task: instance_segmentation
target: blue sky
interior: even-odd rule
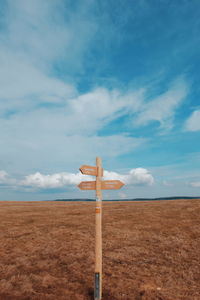
[[[77,197],[94,197],[94,192],[83,192],[77,189],[76,184],[85,178],[78,173],[79,166],[83,164],[94,165],[96,156],[102,156],[106,179],[122,179],[126,184],[121,191],[108,191],[104,193],[105,199],[114,198],[156,197],[177,195],[194,196],[200,195],[200,55],[200,2],[196,0],[174,0],[102,1],[28,0],[0,1],[0,200],[36,200]]]

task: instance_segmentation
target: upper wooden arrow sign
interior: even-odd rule
[[[83,181],[77,186],[82,190],[95,190],[96,188],[96,181]]]
[[[105,190],[114,189],[119,189],[125,184],[119,180],[104,180],[106,181],[102,181],[101,184],[101,189]]]
[[[98,175],[97,172],[97,167],[93,166],[83,165],[78,169],[80,170],[82,174],[89,175],[97,176]],[[101,176],[103,176],[103,170],[102,168]]]

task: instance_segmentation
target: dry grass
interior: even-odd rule
[[[200,200],[178,200],[180,201],[132,202],[103,203],[103,300],[191,300],[200,300]],[[80,300],[93,299],[94,254],[94,203],[40,202],[0,202],[1,231],[0,258],[0,299],[5,300],[51,299]]]

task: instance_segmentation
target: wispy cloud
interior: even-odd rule
[[[5,186],[15,186],[15,185],[17,182],[18,181],[14,178],[13,178],[10,176],[9,175],[6,171],[2,170],[0,170],[0,185]]]
[[[0,170],[0,184],[7,182],[8,178],[8,173],[6,171],[2,170]]]
[[[195,181],[190,183],[191,186],[196,188],[200,188],[200,181]]]
[[[5,17],[4,22],[4,26],[6,30],[2,32],[2,38],[5,47],[11,49],[25,59],[36,65],[37,68],[49,71],[53,71],[54,64],[56,64],[58,59],[66,62],[73,69],[80,68],[82,64],[83,55],[88,47],[91,37],[94,35],[96,27],[95,19],[90,12],[90,3],[86,1],[83,3],[79,3],[78,9],[74,5],[74,9],[66,5],[65,1],[42,1],[38,0],[32,1],[19,0],[14,2],[10,0],[8,0],[4,13]]]
[[[188,119],[185,124],[185,130],[190,131],[200,131],[200,110],[195,110],[192,114]]]
[[[7,5],[3,9],[2,26],[0,32],[0,62],[1,66],[0,75],[0,87],[1,113],[8,114],[10,111],[15,112],[19,110],[26,110],[39,104],[48,102],[59,103],[65,101],[76,94],[76,81],[71,79],[70,76],[74,69],[79,70],[82,68],[83,56],[95,31],[95,23],[92,15],[88,12],[89,8],[89,4],[80,5],[78,10],[69,10],[63,1],[54,1],[42,2],[38,0],[34,1],[29,1],[19,0],[17,1],[7,1]],[[61,80],[56,70],[63,65],[66,71],[68,80]],[[65,71],[61,70],[60,74],[65,75]]]
[[[129,113],[130,112],[134,113],[138,111],[141,106],[143,102],[143,98],[144,90],[142,89],[135,91],[128,91],[124,93],[117,89],[113,90],[109,90],[105,88],[98,88],[90,92],[83,94],[69,101],[69,110],[70,114],[69,118],[69,122],[73,128],[72,130],[77,129],[78,132],[87,133],[95,132],[100,129],[104,126],[111,121]]]
[[[151,122],[155,121],[159,122],[161,129],[171,129],[173,126],[173,122],[176,111],[182,102],[186,98],[188,91],[188,85],[186,81],[182,78],[178,78],[172,83],[167,91],[154,99],[144,104],[140,112],[134,121],[134,124],[138,126],[143,126],[147,125]]]
[[[76,90],[72,84],[65,83],[58,79],[49,76],[33,65],[29,62],[14,54],[6,51],[6,53],[0,50],[0,62],[1,66],[0,75],[0,82],[1,88],[0,92],[1,106],[1,114],[5,113],[9,110],[18,111],[24,111],[32,109],[41,103],[53,103],[57,104],[61,103],[70,97],[74,96],[76,94]]]
[[[169,181],[165,180],[162,182],[164,186],[168,187],[172,187],[173,185],[173,183]]]

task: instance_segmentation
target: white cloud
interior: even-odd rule
[[[171,129],[173,126],[173,120],[176,110],[181,103],[187,95],[188,89],[187,85],[184,79],[179,78],[173,82],[168,91],[162,94],[155,99],[144,104],[141,111],[138,115],[134,121],[134,124],[138,126],[140,125],[144,126],[153,121],[159,121],[161,128],[167,129]]]
[[[100,136],[92,135],[90,136],[78,135],[74,133],[72,128],[72,135],[67,135],[67,129],[70,132],[71,127],[67,128],[64,123],[64,119],[58,117],[58,119],[54,121],[54,117],[42,119],[42,113],[40,118],[28,118],[28,115],[23,118],[18,118],[7,121],[0,121],[0,127],[5,129],[1,133],[1,138],[2,146],[0,150],[1,160],[4,161],[4,165],[9,165],[9,171],[20,169],[22,173],[29,173],[33,170],[42,170],[46,172],[53,172],[56,168],[64,171],[66,167],[71,169],[84,162],[89,161],[98,155],[102,157],[108,157],[114,159],[119,155],[125,154],[135,150],[138,147],[144,144],[146,140],[142,138],[137,138],[131,137],[121,134],[109,136]],[[47,122],[51,119],[51,123]]]
[[[69,173],[65,172],[48,175],[41,174],[40,172],[36,172],[36,173],[25,176],[24,180],[19,181],[19,185],[24,186],[36,187],[41,189],[54,188],[59,188],[63,187],[67,185],[76,185],[83,181],[87,181],[96,180],[91,176],[84,175],[80,172],[75,174],[73,173]],[[149,171],[143,168],[138,168],[130,170],[129,174],[125,175],[114,172],[104,171],[104,175],[103,180],[119,180],[123,181],[127,185],[152,185],[154,181],[153,176],[149,172]]]
[[[4,8],[2,28],[0,32],[0,87],[0,126],[1,130],[0,137],[2,144],[0,151],[0,156],[5,165],[9,165],[11,172],[20,168],[22,174],[30,173],[32,169],[51,172],[53,168],[59,168],[67,160],[71,168],[74,161],[94,157],[98,154],[102,156],[115,157],[131,151],[145,142],[144,138],[134,138],[122,133],[105,137],[96,135],[98,131],[111,121],[130,112],[137,112],[143,103],[143,90],[123,92],[119,90],[110,90],[102,87],[94,89],[89,92],[79,95],[73,77],[75,71],[81,72],[84,56],[95,33],[99,22],[91,15],[91,2],[79,3],[78,9],[67,9],[62,1],[51,1],[43,2],[39,0],[31,1],[19,0],[14,2],[9,0]],[[55,66],[64,68],[55,74]],[[64,80],[59,78],[58,73],[63,75]]]
[[[84,1],[84,3],[79,3],[78,9],[70,9],[70,4],[66,5],[65,1],[44,1],[36,0],[32,1],[24,0],[19,0],[14,2],[11,0],[7,0],[7,7],[4,12],[5,17],[4,24],[6,31],[2,33],[2,38],[5,45],[21,55],[26,59],[26,58],[39,68],[47,70],[53,66],[48,63],[56,63],[58,59],[62,59],[63,63],[72,69],[80,69],[82,62],[83,56],[93,35],[95,34],[97,25],[95,20],[90,13],[90,4]]]
[[[17,180],[13,178],[11,178],[7,172],[3,170],[0,170],[0,185],[5,186],[14,187],[17,182]]]
[[[186,122],[185,127],[186,130],[191,131],[199,131],[200,129],[200,110],[197,110],[193,112],[191,116],[190,116]]]
[[[58,103],[65,101],[71,96],[73,96],[76,92],[75,88],[71,85],[65,83],[58,79],[49,76],[37,68],[29,62],[14,54],[7,51],[3,52],[1,48],[0,53],[0,62],[1,66],[0,75],[0,85],[1,87],[0,92],[1,106],[1,110],[12,109],[12,110],[25,109],[29,109],[33,106],[35,106],[39,103],[53,102]]]
[[[0,184],[5,183],[7,182],[8,178],[8,173],[3,170],[0,170]]]
[[[70,76],[75,70],[80,72],[82,68],[83,57],[96,30],[96,22],[90,13],[90,7],[89,3],[79,4],[79,10],[68,9],[63,1],[43,1],[37,0],[33,1],[19,0],[15,2],[8,0],[6,6],[2,7],[0,38],[0,100],[1,115],[15,111],[28,111],[39,104],[48,102],[65,103],[69,97],[73,97],[77,94],[75,81]],[[66,71],[68,80],[61,79],[54,74],[58,66],[65,68],[61,73],[65,76]]]
[[[193,187],[199,188],[198,187],[200,188],[200,181],[195,181],[197,182],[192,182],[189,184]]]
[[[151,185],[154,183],[154,179],[153,177],[147,169],[143,168],[136,168],[130,170],[129,174],[121,174],[114,172],[105,171],[104,174],[104,179],[109,180],[107,179],[116,180],[120,180],[126,184],[129,185]]]
[[[124,199],[128,198],[126,193],[122,192],[118,192],[120,193],[118,194],[120,198],[120,199]]]
[[[163,183],[164,186],[168,187],[172,187],[174,184],[166,180],[164,180]]]
[[[69,94],[67,97],[67,93],[70,90],[65,85],[55,81],[51,82],[47,80],[46,93],[45,91],[45,87],[41,85],[40,90],[37,89],[40,87],[35,87],[35,93],[41,94],[40,104],[46,102],[48,91],[53,98],[53,89],[54,91],[54,102],[61,102],[62,106],[52,107],[37,107],[33,108],[33,102],[28,101],[23,93],[24,100],[17,101],[17,106],[22,105],[23,110],[14,112],[13,116],[9,120],[0,120],[2,126],[12,128],[19,128],[21,133],[26,132],[28,127],[31,134],[31,128],[35,131],[38,127],[39,131],[64,132],[64,134],[80,134],[85,136],[93,134],[98,130],[102,128],[111,121],[130,112],[136,112],[141,105],[143,91],[122,93],[117,90],[110,90],[103,88],[96,89],[88,93],[69,99]],[[10,107],[10,109],[17,109],[20,107],[15,106],[16,101],[9,101],[1,101],[1,109]],[[39,104],[34,100],[34,105]],[[45,82],[41,80],[41,84]],[[20,89],[21,94],[23,89]],[[58,85],[56,90],[56,84]],[[34,87],[32,91],[34,92]]]
[[[70,116],[68,116],[69,123],[74,125],[72,127],[78,131],[76,132],[88,133],[95,132],[111,121],[121,116],[131,112],[133,113],[137,112],[142,105],[143,101],[143,97],[144,91],[143,89],[133,92],[129,92],[123,93],[118,90],[109,90],[105,88],[98,88],[88,93],[83,94],[69,101],[69,108]]]
[[[25,186],[29,186],[41,188],[59,188],[68,185],[73,185],[78,184],[83,180],[91,180],[93,179],[88,176],[80,174],[82,173],[77,173],[77,174],[62,172],[64,173],[58,173],[50,175],[46,175],[39,173],[41,172],[36,172],[35,174],[31,174],[26,176],[25,179],[20,182],[20,185]]]
[[[144,89],[124,92],[118,89],[94,88],[87,92],[79,94],[76,87],[79,76],[83,76],[84,57],[99,26],[97,18],[91,16],[91,1],[79,2],[78,9],[67,9],[63,0],[53,1],[8,0],[0,33],[0,87],[0,109],[1,113],[0,124],[1,131],[0,136],[1,141],[0,156],[3,163],[12,171],[20,170],[21,174],[29,174],[24,180],[19,182],[12,179],[5,173],[0,173],[0,181],[10,185],[19,184],[26,186],[34,186],[40,188],[53,188],[77,183],[82,175],[63,172],[54,174],[56,168],[60,170],[71,169],[85,161],[89,161],[97,155],[112,159],[131,152],[145,143],[146,139],[122,133],[108,136],[98,136],[98,131],[104,128],[110,122],[128,114],[134,116],[136,125],[144,125],[155,119],[164,127],[168,127],[173,118],[174,112],[187,93],[187,88],[184,81],[175,82],[166,93],[148,103],[144,101]],[[129,174],[107,173],[108,178],[121,178],[127,185],[153,184],[153,176],[145,169],[139,168],[131,170]],[[52,175],[44,175],[36,170]]]
[[[49,165],[51,167],[54,162],[57,168],[61,166],[66,159],[69,163],[77,161],[77,157],[80,159],[89,159],[98,155],[107,157],[115,157],[132,151],[144,143],[147,140],[139,137],[135,138],[124,133],[107,136],[99,136],[95,133],[111,121],[125,114],[129,111],[137,111],[141,105],[142,101],[143,90],[136,92],[131,92],[123,93],[117,90],[110,90],[103,88],[99,88],[85,94],[67,100],[63,100],[62,105],[53,108],[50,106],[32,108],[33,102],[27,101],[24,93],[24,101],[19,100],[19,104],[24,108],[7,118],[0,118],[0,127],[4,129],[0,132],[0,136],[2,143],[0,150],[0,155],[4,161],[12,165],[13,169],[20,169],[25,173],[32,168],[43,170]],[[63,90],[55,92],[58,99],[64,98],[65,89],[63,84]],[[15,100],[10,102],[10,108],[14,109]],[[0,104],[4,105],[8,107],[9,100]],[[52,85],[52,94],[55,87],[55,81]],[[44,171],[51,172],[50,168]],[[42,94],[42,90],[38,92],[38,94]],[[48,164],[51,159],[52,164]],[[41,81],[41,89],[43,81]]]

